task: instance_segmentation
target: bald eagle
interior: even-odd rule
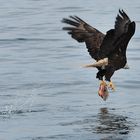
[[[134,21],[131,21],[127,14],[124,11],[119,9],[119,12],[116,18],[114,29],[111,29],[104,34],[95,28],[91,26],[83,20],[80,18],[76,16],[71,16],[68,18],[63,18],[62,22],[71,25],[68,27],[64,27],[63,30],[67,30],[71,37],[79,42],[85,42],[88,51],[92,58],[96,60],[96,62],[92,64],[88,65],[85,66],[87,67],[96,67],[98,70],[96,77],[97,78],[102,81],[101,82],[99,88],[98,94],[105,100],[107,99],[108,95],[108,89],[110,88],[114,91],[115,87],[111,79],[115,71],[125,67],[127,63],[126,50],[129,42],[131,38],[134,34],[136,25]],[[107,85],[106,81],[110,82]]]

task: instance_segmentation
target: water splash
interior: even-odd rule
[[[33,109],[32,109],[36,99],[36,97],[37,95],[33,93],[35,93],[33,89],[32,93],[31,93],[27,96],[23,98],[22,96],[20,99],[18,95],[14,100],[13,103],[6,105],[0,108],[0,117],[5,118],[11,118],[14,114],[18,115],[16,114],[21,114],[29,112],[34,112]]]

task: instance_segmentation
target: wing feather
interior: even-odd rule
[[[91,55],[91,57],[97,60],[98,53],[100,49],[101,44],[105,35],[93,27],[88,24],[83,20],[80,18],[76,16],[70,16],[68,20],[68,18],[63,18],[62,22],[68,24],[72,26],[70,27],[64,27],[63,30],[67,30],[68,32],[72,37],[73,38],[79,42],[85,42],[86,44],[86,46],[90,55]]]
[[[106,34],[106,36],[105,36],[103,41],[101,47],[99,54],[100,59],[105,58],[103,57],[108,57],[110,55],[119,48],[123,50],[121,51],[126,51],[126,48],[128,43],[130,39],[133,35],[135,31],[135,23],[131,21],[127,15],[123,10],[119,10],[119,13],[116,18],[115,25],[114,29],[109,30]],[[124,53],[125,55],[125,52]]]
[[[115,25],[115,34],[116,38],[125,33],[127,33],[129,25],[131,22],[131,21],[127,15],[124,11],[119,9],[119,13],[116,18]]]

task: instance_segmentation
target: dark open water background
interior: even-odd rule
[[[140,137],[140,1],[138,0],[92,0],[18,0],[1,0],[0,3],[0,140],[138,140]],[[99,84],[95,76],[97,71],[94,69],[85,69],[80,66],[93,62],[85,48],[84,44],[79,44],[73,40],[61,29],[64,25],[60,22],[62,18],[71,15],[77,15],[82,18],[95,27],[104,32],[112,28],[119,8],[123,8],[127,12],[131,19],[136,20],[137,26],[135,35],[129,44],[127,53],[130,70],[121,70],[115,73],[113,80],[116,86],[116,92],[110,94],[109,98],[105,103],[97,94]]]

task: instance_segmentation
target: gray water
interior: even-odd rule
[[[140,136],[140,36],[140,0],[97,0],[68,0],[1,0],[0,3],[0,140],[138,140]],[[97,69],[85,69],[81,67],[85,64],[89,64],[93,61],[88,54],[84,44],[80,44],[73,40],[61,29],[65,25],[60,22],[62,18],[71,15],[76,15],[82,18],[90,24],[104,33],[109,29],[113,28],[115,19],[119,8],[123,8],[127,12],[131,19],[135,20],[137,25],[136,33],[130,43],[127,51],[129,70],[121,70],[116,72],[112,79],[116,86],[116,92],[111,92],[109,98],[105,103],[97,94],[99,82],[96,78]]]

